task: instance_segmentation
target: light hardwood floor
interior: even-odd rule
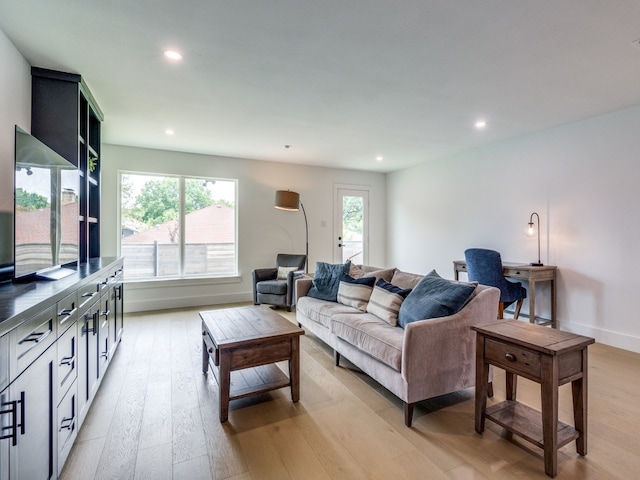
[[[301,400],[293,405],[288,388],[231,403],[229,421],[222,425],[218,420],[217,387],[213,375],[201,375],[201,337],[199,311],[216,307],[126,315],[125,334],[61,475],[61,479],[234,479],[486,479],[545,478],[541,450],[524,443],[517,445],[506,440],[501,428],[489,421],[482,437],[474,431],[474,390],[470,389],[417,404],[412,428],[405,428],[400,400],[346,362],[335,368],[330,350],[312,335],[301,337]],[[640,479],[640,355],[599,344],[589,346],[589,415],[588,456],[577,456],[574,443],[561,448],[557,479]],[[539,409],[539,385],[519,378],[518,399]],[[560,419],[572,425],[571,393],[568,384],[560,388]],[[504,373],[496,369],[494,398],[488,404],[504,399]],[[279,311],[293,321],[296,314]]]

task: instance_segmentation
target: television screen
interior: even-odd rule
[[[18,278],[37,273],[45,278],[56,278],[65,274],[56,270],[61,266],[77,262],[79,250],[79,175],[77,167],[35,138],[16,126],[15,174],[14,245],[14,277]]]

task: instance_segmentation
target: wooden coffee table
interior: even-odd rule
[[[296,403],[299,399],[299,337],[304,334],[304,330],[296,326],[266,306],[251,306],[200,312],[203,339],[202,362],[203,373],[207,375],[210,363],[219,385],[219,415],[221,423],[228,420],[229,401],[290,386],[292,401]],[[274,363],[287,360],[289,365],[289,376],[285,375]],[[231,371],[243,370],[240,375],[235,375],[232,382]]]

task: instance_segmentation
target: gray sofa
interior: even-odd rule
[[[312,278],[306,277],[296,281],[296,317],[298,324],[333,348],[337,367],[342,355],[402,400],[404,405],[405,425],[411,426],[414,406],[416,402],[471,387],[475,382],[475,335],[470,326],[496,321],[500,291],[493,287],[477,285],[466,304],[455,314],[444,317],[417,321],[407,324],[405,328],[391,325],[372,314],[340,303],[317,299],[307,295],[312,285]],[[393,269],[390,283],[403,288],[413,288],[423,277]],[[368,266],[360,266],[367,276],[380,269]]]

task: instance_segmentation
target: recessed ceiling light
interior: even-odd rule
[[[483,129],[487,126],[487,122],[484,120],[479,120],[475,122],[475,128],[478,129]]]
[[[376,156],[376,161],[381,162],[383,161],[383,156],[378,155],[380,156]]]
[[[169,59],[171,60],[178,61],[182,60],[182,56],[178,51],[172,50],[165,50],[164,52],[164,56]]]
[[[173,129],[167,129],[165,132],[166,135],[171,136],[175,134],[173,133],[175,133]]]

